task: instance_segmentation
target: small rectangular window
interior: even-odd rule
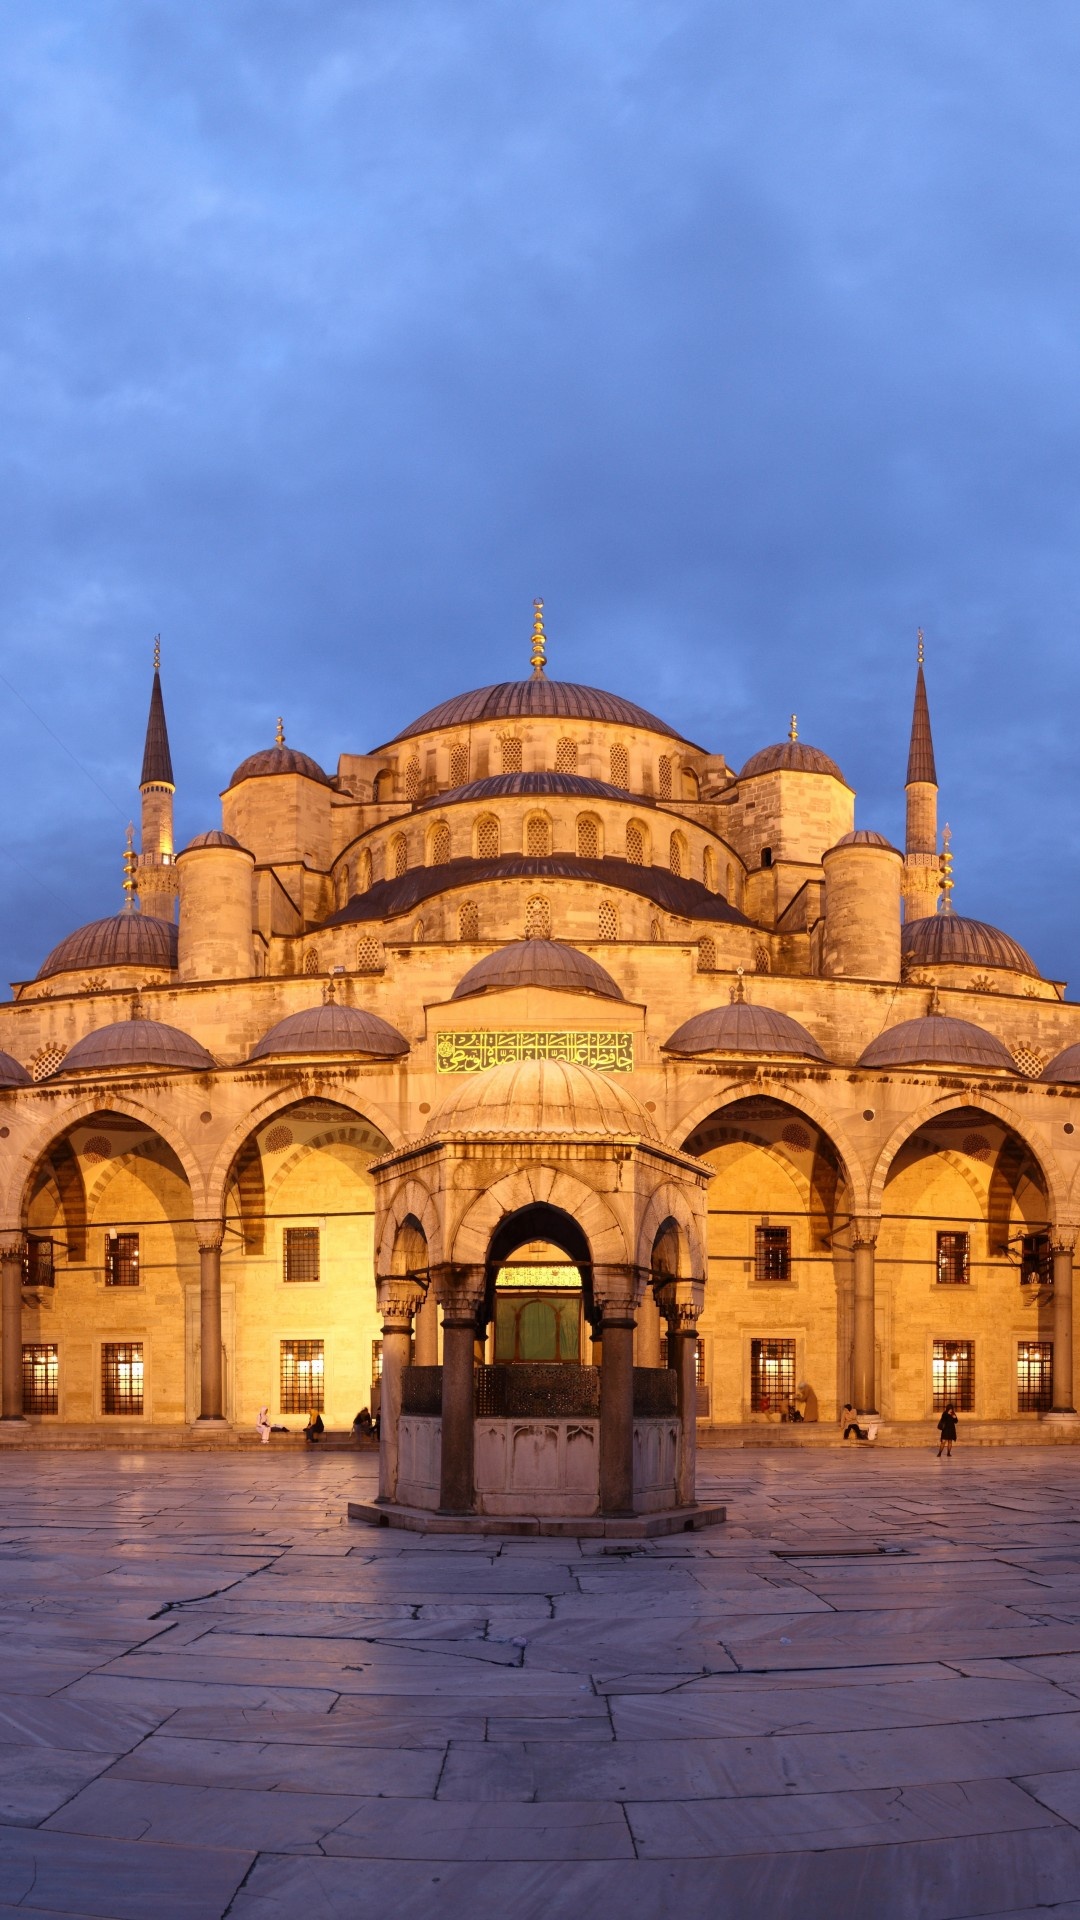
[[[144,1403],[144,1370],[143,1347],[141,1342],[105,1343],[102,1347],[102,1412],[107,1415],[142,1415]]]
[[[55,1344],[31,1343],[22,1347],[23,1409],[24,1414],[58,1414],[58,1349]]]
[[[54,1243],[51,1238],[28,1234],[24,1247],[23,1266],[23,1284],[30,1287],[54,1287],[55,1281]]]
[[[751,1340],[751,1410],[755,1412],[782,1412],[794,1395],[795,1377],[796,1343],[794,1339],[762,1339]]]
[[[768,869],[772,867],[773,863],[773,853],[771,847],[763,847],[761,853],[761,865],[763,869]]]
[[[940,1340],[934,1342],[932,1368],[933,1402],[934,1410],[940,1412],[950,1404],[960,1413],[974,1410],[975,1379],[974,1341]]]
[[[937,1234],[937,1282],[943,1285],[965,1285],[969,1283],[969,1236],[967,1232],[944,1231]]]
[[[698,1336],[696,1341],[695,1372],[696,1383],[698,1387],[703,1387],[706,1383],[705,1354],[705,1341],[703,1336]]]
[[[1052,1284],[1053,1276],[1052,1257],[1049,1232],[1045,1230],[1023,1236],[1021,1248],[1021,1284],[1040,1286]]]
[[[755,1279],[769,1281],[788,1281],[791,1276],[790,1241],[790,1229],[786,1227],[758,1226],[755,1230]]]
[[[140,1262],[139,1234],[135,1232],[109,1232],[106,1237],[106,1284],[112,1286],[138,1287]]]
[[[383,1343],[381,1339],[374,1339],[371,1343],[371,1381],[372,1387],[381,1381],[382,1365]]]
[[[289,1340],[280,1342],[280,1404],[282,1413],[322,1411],[324,1402],[324,1342],[320,1340]]]
[[[1035,1342],[1023,1341],[1018,1344],[1017,1373],[1019,1411],[1039,1412],[1048,1411],[1052,1404],[1053,1343],[1047,1342]]]
[[[304,1283],[317,1282],[320,1278],[320,1229],[311,1227],[292,1227],[283,1229],[283,1276],[286,1283]]]

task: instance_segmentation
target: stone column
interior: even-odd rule
[[[463,1514],[473,1512],[475,1501],[474,1467],[475,1390],[474,1385],[474,1346],[476,1335],[476,1313],[484,1292],[484,1267],[447,1266],[438,1270],[436,1287],[443,1314],[443,1342],[440,1513]]]
[[[693,1506],[696,1500],[697,1337],[697,1322],[704,1303],[704,1281],[681,1280],[667,1282],[660,1293],[660,1306],[667,1322],[669,1362],[677,1374],[677,1407],[680,1426],[679,1450],[676,1475],[676,1501],[679,1506]]]
[[[662,1366],[661,1343],[661,1317],[655,1285],[646,1283],[637,1316],[637,1326],[635,1340],[635,1365],[646,1368],[658,1368]]]
[[[418,1366],[436,1366],[438,1362],[438,1303],[433,1285],[429,1286],[417,1312],[415,1322],[415,1344],[414,1363]]]
[[[602,1312],[602,1354],[600,1372],[600,1421],[599,1500],[601,1513],[613,1517],[631,1515],[634,1510],[634,1425],[633,1380],[635,1314],[644,1278],[633,1268],[593,1267],[594,1297]]]
[[[196,1220],[194,1224],[200,1256],[200,1403],[199,1424],[224,1424],[223,1397],[221,1286],[220,1265],[224,1226],[221,1220]]]
[[[1073,1277],[1075,1230],[1054,1228],[1051,1232],[1053,1271],[1053,1379],[1052,1412],[1056,1415],[1075,1415],[1073,1369]]]
[[[382,1318],[382,1359],[379,1408],[380,1463],[378,1501],[393,1502],[397,1499],[399,1469],[399,1424],[401,1415],[403,1375],[410,1362],[413,1318],[424,1296],[419,1284],[400,1274],[377,1277],[377,1298]]]
[[[854,1323],[852,1389],[857,1413],[873,1415],[876,1411],[875,1320],[875,1258],[877,1221],[857,1220],[854,1224]]]
[[[19,1230],[0,1233],[0,1261],[2,1265],[2,1374],[2,1400],[0,1404],[0,1417],[5,1422],[23,1422],[22,1391],[22,1300],[24,1235]]]

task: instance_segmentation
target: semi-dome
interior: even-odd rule
[[[229,787],[234,787],[244,780],[283,774],[296,774],[326,785],[332,784],[329,777],[313,758],[284,744],[277,745],[257,751],[244,760],[231,776]]]
[[[844,834],[834,845],[834,849],[855,846],[860,846],[886,850],[895,853],[899,851],[887,838],[875,830],[867,829],[855,829]]]
[[[872,1041],[860,1058],[859,1066],[878,1068],[917,1066],[953,1067],[977,1071],[992,1070],[1018,1071],[1015,1061],[998,1038],[975,1024],[951,1016],[928,1015],[900,1023],[887,1029]]]
[[[578,719],[622,725],[682,739],[675,729],[635,703],[613,694],[576,683],[562,682],[542,676],[487,686],[452,697],[429,710],[395,736],[391,744],[428,732],[480,722],[524,718]]]
[[[657,1141],[659,1137],[654,1121],[630,1090],[596,1071],[566,1060],[512,1061],[463,1078],[426,1123],[423,1138],[431,1139],[452,1134],[523,1138],[529,1140],[556,1135]]]
[[[220,829],[213,829],[197,835],[189,841],[183,851],[186,852],[202,848],[222,848],[244,850],[238,840],[228,833]]]
[[[980,921],[950,913],[938,913],[904,923],[901,935],[902,955],[909,964],[956,964],[1012,970],[1040,978],[1036,965],[1023,948],[1003,931]]]
[[[31,1075],[14,1057],[0,1050],[0,1088],[20,1087],[31,1083]]]
[[[191,1035],[159,1021],[134,1019],[119,1021],[96,1030],[76,1042],[55,1072],[62,1074],[75,1071],[98,1071],[116,1068],[162,1067],[173,1070],[211,1070],[215,1064],[210,1054]]]
[[[286,1017],[265,1033],[253,1048],[249,1058],[253,1061],[280,1054],[361,1053],[388,1058],[398,1057],[409,1052],[409,1043],[397,1029],[376,1013],[340,1004],[330,1003],[304,1009]]]
[[[1080,1085],[1080,1043],[1074,1043],[1052,1059],[1039,1077],[1043,1082],[1067,1085]]]
[[[536,986],[571,992],[588,993],[622,1001],[622,991],[603,966],[578,949],[560,942],[536,938],[512,943],[483,958],[470,968],[454,988],[451,998],[455,1001],[491,990],[527,986]]]
[[[598,779],[550,771],[534,771],[495,775],[431,797],[420,804],[426,808],[437,808],[449,802],[468,802],[510,797],[547,796],[572,796],[632,803],[636,807],[654,802],[630,794],[628,790]]]
[[[843,774],[836,763],[820,749],[801,741],[787,740],[761,749],[751,756],[741,770],[738,779],[746,779],[761,774],[782,770],[829,775],[845,783]]]
[[[826,1057],[817,1041],[797,1020],[778,1010],[745,1002],[735,1002],[730,1005],[709,1009],[692,1017],[677,1029],[665,1044],[666,1051],[688,1054],[717,1051],[795,1056],[824,1062]]]
[[[122,966],[155,967],[174,971],[177,965],[177,928],[175,923],[129,909],[83,926],[70,934],[53,949],[39,969],[36,978],[43,979],[59,973]]]

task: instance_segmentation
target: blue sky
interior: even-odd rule
[[[285,715],[288,738],[332,769],[340,751],[364,751],[447,693],[526,672],[533,594],[545,596],[552,673],[628,693],[737,765],[799,715],[800,733],[835,755],[858,793],[858,820],[900,837],[916,628],[923,625],[943,810],[954,830],[957,908],[1009,928],[1050,974],[1080,983],[1080,660],[1080,311],[1080,14],[1074,4],[920,0],[536,0],[38,0],[0,15],[5,102],[0,128],[2,609],[0,639],[0,874],[4,979],[27,977],[62,933],[119,905],[123,827],[134,813],[154,632],[161,631],[181,840],[215,822],[228,773]]]

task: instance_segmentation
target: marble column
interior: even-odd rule
[[[2,1266],[2,1316],[0,1320],[0,1335],[2,1339],[2,1395],[0,1399],[0,1417],[5,1422],[21,1422],[23,1418],[22,1391],[22,1302],[24,1237],[21,1231],[0,1233],[0,1262]]]
[[[224,1424],[221,1288],[221,1254],[224,1226],[221,1220],[195,1220],[195,1227],[200,1259],[200,1409],[198,1424]]]
[[[635,1364],[644,1368],[659,1368],[662,1364],[662,1339],[661,1316],[654,1284],[646,1284],[638,1311],[635,1341]]]
[[[415,1340],[414,1365],[435,1367],[438,1363],[438,1303],[433,1286],[429,1286],[415,1317]]]
[[[861,1220],[855,1222],[853,1246],[854,1266],[854,1320],[852,1388],[856,1410],[861,1414],[876,1414],[875,1258],[877,1223]]]
[[[483,1296],[484,1267],[446,1267],[439,1270],[436,1284],[443,1320],[440,1513],[465,1514],[473,1510],[475,1503],[474,1435],[475,1425],[474,1369],[477,1309]]]
[[[704,1282],[690,1280],[668,1281],[659,1294],[660,1307],[667,1323],[669,1364],[676,1373],[679,1428],[679,1446],[676,1476],[676,1503],[680,1506],[693,1506],[696,1501],[697,1336],[698,1319],[704,1303]]]
[[[601,1513],[613,1517],[631,1515],[634,1510],[634,1401],[633,1382],[635,1315],[644,1278],[633,1268],[593,1267],[594,1298],[602,1313],[602,1351],[600,1374],[599,1504]]]
[[[397,1498],[400,1450],[399,1427],[402,1406],[403,1376],[410,1363],[413,1318],[423,1298],[422,1288],[404,1275],[378,1276],[376,1284],[378,1305],[382,1316],[382,1358],[379,1409],[379,1502],[394,1502]]]
[[[1053,1266],[1053,1329],[1052,1412],[1057,1415],[1074,1414],[1073,1345],[1073,1277],[1075,1232],[1051,1228],[1051,1243]]]

